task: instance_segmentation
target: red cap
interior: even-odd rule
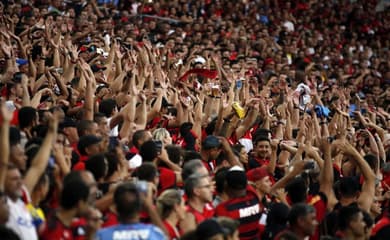
[[[267,166],[263,166],[261,167],[257,167],[259,168],[252,169],[247,172],[247,179],[252,182],[255,182],[260,180],[267,176],[269,176],[269,173],[267,169]]]
[[[267,58],[266,60],[265,58],[264,65],[266,66],[270,64],[271,63],[275,63],[273,59],[271,58]]]

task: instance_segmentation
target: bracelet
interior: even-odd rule
[[[326,121],[322,121],[318,124],[323,125],[328,123]]]
[[[220,96],[216,96],[208,95],[210,98],[214,98],[218,99],[222,98]]]
[[[285,125],[286,124],[286,120],[280,120],[276,123],[279,125],[280,124]]]
[[[70,61],[72,64],[76,64],[77,62],[77,60],[73,61],[71,58]]]

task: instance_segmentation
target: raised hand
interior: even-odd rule
[[[9,110],[5,103],[5,101],[1,101],[0,116],[3,123],[5,122],[9,123],[12,119],[13,117],[13,112]]]

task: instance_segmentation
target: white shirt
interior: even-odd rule
[[[36,230],[33,221],[32,217],[26,206],[23,201],[19,199],[15,202],[13,201],[9,198],[7,198],[7,203],[9,207],[10,211],[10,216],[6,225],[8,227],[11,229],[22,239],[36,240],[38,239]]]
[[[111,130],[110,128],[109,136],[112,137],[118,137],[119,133],[119,128],[117,124],[116,126],[114,126]],[[110,123],[112,118],[108,118],[107,121],[108,126],[110,126]]]

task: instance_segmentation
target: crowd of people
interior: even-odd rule
[[[29,240],[76,239],[126,240],[147,239],[193,240],[312,239],[390,239],[390,148],[390,97],[389,34],[390,20],[389,1],[381,0],[274,0],[156,0],[152,1],[122,0],[33,0],[3,0],[0,7],[0,238]]]

